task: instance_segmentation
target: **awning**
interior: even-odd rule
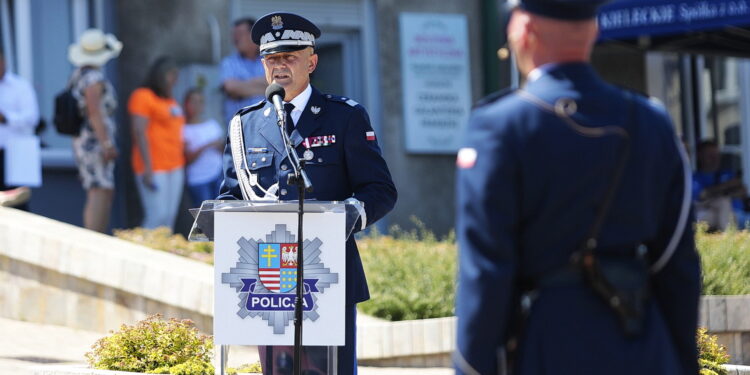
[[[691,53],[712,53],[742,56],[750,56],[750,0],[617,0],[603,7],[600,11],[598,18],[600,29],[600,42],[616,41],[631,44],[642,49],[655,49]]]

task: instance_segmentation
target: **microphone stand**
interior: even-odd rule
[[[303,318],[304,271],[303,242],[303,220],[305,192],[311,192],[313,188],[312,184],[304,170],[305,161],[300,159],[286,131],[285,120],[286,122],[286,114],[283,109],[282,111],[277,111],[277,121],[293,171],[288,177],[288,185],[297,185],[298,193],[298,225],[297,242],[298,246],[297,255],[297,274],[296,297],[294,315],[294,324],[295,326],[294,343],[293,375],[301,375],[302,322]],[[274,96],[274,101],[278,101],[279,96]]]

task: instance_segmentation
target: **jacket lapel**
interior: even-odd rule
[[[280,130],[277,124],[277,117],[272,104],[267,103],[263,111],[262,124],[259,129],[259,133],[265,138],[268,143],[272,145],[275,150],[280,154],[285,155],[286,153],[282,138],[281,139]],[[270,112],[267,116],[265,115],[266,111]]]

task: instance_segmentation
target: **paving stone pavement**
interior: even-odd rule
[[[0,375],[33,375],[32,367],[43,365],[83,364],[84,355],[98,339],[102,337],[102,333],[79,330],[58,326],[24,322],[10,319],[0,318]],[[446,375],[453,374],[452,370],[447,368],[395,368],[359,367],[359,375]],[[239,358],[257,357],[257,352],[249,348],[236,349],[232,348],[229,360],[231,365]]]

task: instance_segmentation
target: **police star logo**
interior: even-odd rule
[[[242,238],[238,240],[238,260],[234,268],[222,274],[222,284],[227,284],[237,292],[239,302],[237,314],[242,318],[263,319],[273,328],[273,334],[283,334],[293,318],[294,304],[296,297],[296,288],[301,284],[303,288],[303,318],[315,321],[319,318],[317,299],[317,293],[322,293],[330,286],[338,283],[338,273],[333,273],[321,262],[320,255],[324,250],[322,241],[317,238],[311,240],[307,239],[303,242],[305,277],[300,284],[296,276],[298,244],[294,235],[288,231],[285,224],[278,224],[272,232],[266,235],[265,241]]]
[[[282,28],[283,28],[283,23],[282,18],[280,15],[276,15],[271,18],[271,25],[273,30],[278,30]]]

